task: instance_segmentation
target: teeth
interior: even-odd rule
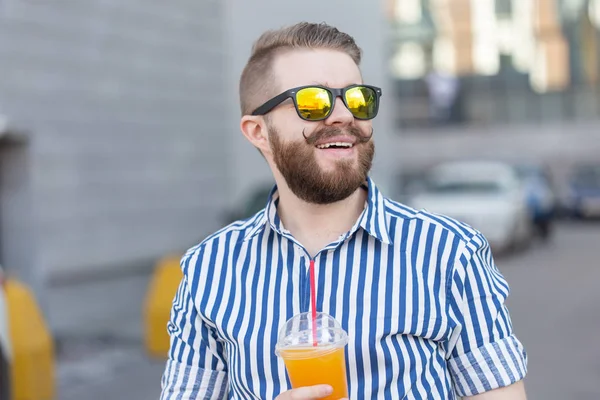
[[[333,146],[340,147],[344,147],[349,148],[353,147],[353,144],[352,143],[342,142],[338,142],[334,143],[328,143],[316,146],[320,149],[325,149]]]

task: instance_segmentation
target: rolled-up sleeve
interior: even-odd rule
[[[460,397],[477,395],[501,387],[508,386],[524,378],[527,372],[527,355],[523,346],[513,333],[512,324],[505,302],[509,294],[509,286],[494,262],[488,241],[479,233],[468,242],[454,264],[454,269],[448,283],[449,311],[452,328],[452,333],[447,344],[448,366],[454,382],[456,392]]]
[[[171,342],[169,356],[161,383],[162,389],[161,400],[225,399],[227,395],[227,372],[222,343],[218,339],[213,328],[202,319],[195,307],[186,276],[181,282],[173,303],[168,330]]]

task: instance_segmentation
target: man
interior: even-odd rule
[[[163,399],[317,399],[325,397],[331,389],[326,385],[290,390],[284,364],[274,353],[279,328],[296,313],[309,311],[313,300],[317,310],[334,316],[348,333],[347,362],[350,399],[455,399],[459,396],[475,399],[525,399],[522,381],[526,373],[526,353],[512,332],[510,317],[504,304],[509,288],[494,264],[487,241],[479,232],[455,220],[409,208],[385,198],[368,176],[374,153],[372,120],[377,114],[382,89],[364,84],[359,69],[361,52],[352,37],[328,25],[303,23],[265,34],[256,42],[240,81],[242,134],[263,154],[277,182],[264,210],[249,219],[228,226],[188,251],[181,261],[184,276],[175,299],[168,329],[171,336],[170,355],[163,378]],[[317,295],[311,300],[311,283]]]

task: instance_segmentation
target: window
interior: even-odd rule
[[[399,104],[398,123],[403,127],[443,126],[453,123],[518,123],[554,121],[558,119],[600,118],[600,0],[433,0],[421,2],[414,0],[396,0],[395,37],[397,41],[391,63]]]

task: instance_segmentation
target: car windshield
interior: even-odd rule
[[[596,187],[600,187],[600,165],[598,166],[591,166],[581,167],[576,171],[574,179],[574,183],[579,186]]]
[[[545,179],[546,175],[544,171],[540,168],[532,166],[524,165],[519,165],[515,167],[516,174],[522,179]]]
[[[271,186],[266,186],[268,187],[263,187],[256,190],[250,200],[246,203],[245,215],[249,217],[261,210],[266,204],[272,188]]]
[[[427,187],[427,191],[431,193],[448,194],[470,193],[473,194],[496,194],[501,192],[503,188],[498,182],[490,181],[429,181]]]

